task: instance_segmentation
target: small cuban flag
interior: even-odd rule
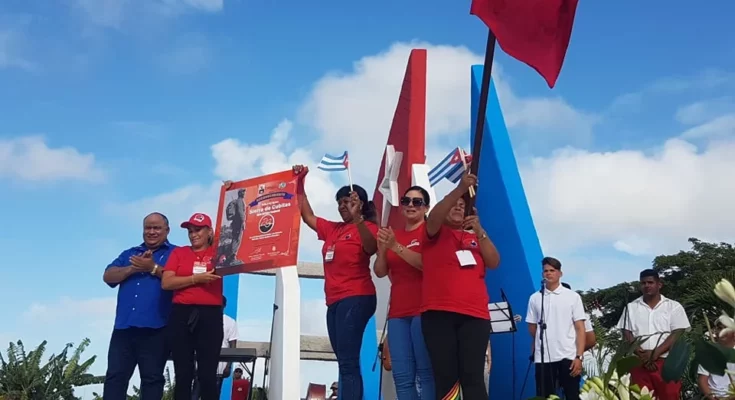
[[[346,150],[342,155],[338,156],[333,156],[329,154],[325,154],[322,158],[317,168],[326,171],[343,171],[347,169],[349,164],[348,156],[348,152]]]
[[[431,169],[428,175],[431,187],[436,186],[442,179],[446,178],[453,183],[457,183],[461,178],[467,167],[467,163],[471,162],[471,155],[469,155],[460,148],[454,148],[441,162]]]
[[[333,156],[329,154],[325,154],[322,158],[317,167],[319,169],[330,172],[335,171],[347,171],[350,186],[350,190],[353,190],[353,186],[351,176],[348,153],[346,150],[342,155],[338,156]]]

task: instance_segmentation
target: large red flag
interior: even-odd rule
[[[553,88],[560,73],[570,40],[578,0],[472,0],[471,13],[481,19],[495,36],[500,47],[509,55],[531,66],[546,80],[550,88]]]

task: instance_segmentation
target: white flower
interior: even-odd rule
[[[721,330],[719,334],[723,336],[726,335],[730,334],[735,332],[735,320],[723,312],[723,314],[718,318],[718,322],[719,322],[726,327],[725,328]]]
[[[580,400],[601,400],[603,399],[600,394],[599,394],[595,390],[583,393],[580,394]]]
[[[727,279],[723,279],[715,285],[714,292],[719,298],[727,303],[733,307],[735,307],[735,288]]]

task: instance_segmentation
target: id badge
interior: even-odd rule
[[[458,260],[461,268],[472,268],[476,265],[476,261],[471,251],[467,250],[457,250],[456,255]]]
[[[207,264],[203,262],[195,262],[193,268],[193,274],[195,275],[205,273],[207,272]]]
[[[324,261],[326,262],[330,262],[333,261],[334,257],[335,247],[334,245],[328,247],[324,257]]]

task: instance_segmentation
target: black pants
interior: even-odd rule
[[[580,384],[581,376],[574,377],[570,376],[572,360],[564,359],[557,362],[543,364],[535,363],[536,389],[537,396],[547,398],[552,394],[557,394],[559,387],[563,390],[565,400],[579,400],[580,396]]]
[[[192,400],[199,400],[201,399],[200,392],[200,386],[197,378],[195,378],[194,381],[192,392]],[[225,378],[221,376],[217,376],[218,398],[221,398],[221,392],[223,381]]]
[[[217,382],[217,370],[223,337],[223,311],[221,306],[186,305],[174,304],[168,324],[176,379],[174,394],[175,400],[191,400],[196,360],[196,370],[202,400],[219,400],[219,392]]]
[[[436,391],[436,399],[441,400],[461,387],[463,400],[487,400],[487,395],[484,378],[485,355],[490,333],[490,321],[452,312],[430,310],[423,313],[421,317],[422,331],[433,369]]]
[[[163,373],[168,356],[168,349],[165,332],[165,328],[156,329],[148,328],[113,329],[108,352],[108,365],[103,390],[103,399],[108,400],[126,400],[129,382],[137,364],[141,381],[141,399],[162,399],[165,381]]]

